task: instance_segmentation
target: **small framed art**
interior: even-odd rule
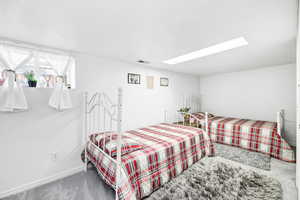
[[[154,89],[154,76],[146,76],[147,89]]]
[[[160,86],[167,87],[169,86],[169,79],[164,77],[161,77],[160,80]]]
[[[140,74],[138,74],[128,73],[128,84],[140,84]]]

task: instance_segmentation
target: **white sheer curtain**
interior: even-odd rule
[[[0,45],[0,62],[1,68],[5,68],[3,75],[5,80],[3,84],[0,88],[0,111],[7,112],[23,111],[28,109],[28,105],[22,88],[19,83],[16,79],[16,71],[18,70],[30,60],[32,59],[32,53],[28,51],[24,51],[16,48],[3,45]]]
[[[49,100],[49,106],[58,110],[63,110],[72,108],[72,103],[69,91],[68,87],[67,89],[64,83],[64,78],[61,76],[60,75],[57,79],[57,81],[55,87],[51,96]]]
[[[26,99],[22,88],[16,80],[15,82],[16,77],[15,76],[15,72],[10,70],[6,70],[4,74],[5,78],[5,81],[3,85],[0,89],[0,111],[5,112],[10,112],[23,111],[28,109],[28,107]]]
[[[70,94],[70,90],[67,87],[65,83],[66,81],[66,74],[70,66],[74,62],[72,58],[64,56],[54,55],[49,54],[45,57],[50,64],[52,65],[58,76],[56,82],[55,87],[51,96],[49,100],[49,106],[53,108],[61,111],[62,110],[69,109],[73,107]]]

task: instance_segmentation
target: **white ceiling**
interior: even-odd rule
[[[128,62],[134,62],[139,59],[144,59],[151,62],[150,66],[176,71],[203,75],[249,69],[296,62],[297,0],[151,0],[105,0],[46,0],[0,0],[0,36],[59,48],[70,49],[103,57],[107,57]],[[235,38],[243,36],[250,42],[248,46],[181,64],[177,65],[169,65],[161,64],[164,60]]]

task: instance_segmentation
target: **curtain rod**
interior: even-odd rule
[[[32,43],[30,42],[26,42],[9,38],[0,36],[0,44],[8,45],[21,48],[27,49],[35,51],[41,51],[47,53],[51,53],[61,55],[71,55],[76,53],[80,53],[80,52],[72,50],[68,50],[54,47]]]

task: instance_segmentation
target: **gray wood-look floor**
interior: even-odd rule
[[[106,185],[98,175],[94,168],[90,168],[87,173],[82,172],[77,174],[45,185],[4,199],[2,200],[114,200],[115,196],[114,191]],[[247,166],[240,164],[243,167],[245,167],[273,177],[277,179],[281,182],[283,191],[283,200],[297,200],[297,192],[295,183],[296,173],[296,166],[295,164],[283,162],[272,158],[271,163],[271,171],[266,171]]]
[[[5,200],[115,200],[115,193],[110,187],[105,184],[97,173],[95,168],[91,167],[86,173],[82,172],[60,180],[56,181],[28,191],[2,199]]]

